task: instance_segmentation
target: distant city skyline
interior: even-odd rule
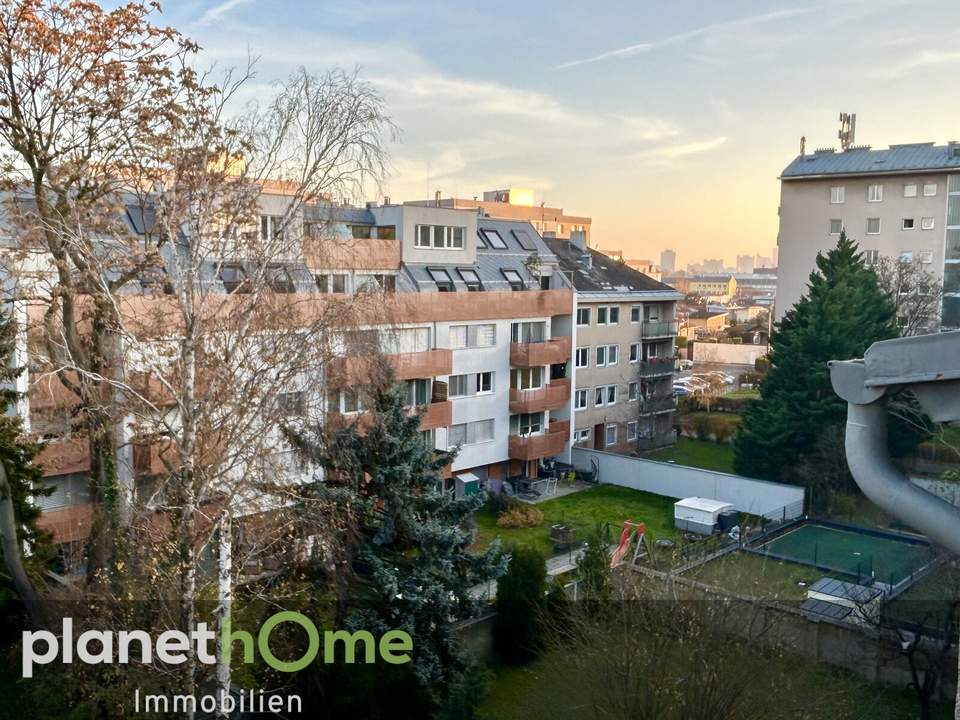
[[[242,99],[259,100],[270,81],[302,64],[319,73],[332,66],[355,67],[381,92],[404,137],[392,146],[393,172],[382,188],[369,188],[366,200],[386,194],[397,200],[476,195],[500,187],[530,187],[539,202],[592,218],[595,245],[623,250],[625,256],[656,259],[667,247],[678,251],[678,267],[723,253],[727,263],[744,254],[768,255],[777,238],[778,173],[798,154],[800,135],[806,135],[808,148],[835,145],[840,110],[858,113],[857,142],[885,146],[891,143],[955,139],[957,102],[948,91],[960,63],[956,42],[943,29],[955,26],[960,12],[951,0],[853,0],[795,5],[767,0],[739,0],[709,5],[683,0],[667,4],[614,2],[598,6],[566,1],[519,4],[497,0],[453,5],[437,1],[378,0],[360,5],[339,0],[305,4],[282,0],[183,0],[165,6],[165,19],[201,43],[204,62],[223,67],[245,64],[248,52],[260,56],[256,78]]]

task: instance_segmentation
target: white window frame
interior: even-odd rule
[[[883,184],[871,184],[867,186],[867,202],[872,203],[878,203],[883,201]]]
[[[834,186],[830,187],[830,204],[845,204],[845,186]]]
[[[607,348],[607,359],[606,366],[610,367],[618,365],[619,359],[619,344],[611,344],[606,346]]]
[[[916,223],[915,218],[901,218],[901,231],[913,231],[916,227]],[[909,227],[907,224],[909,221]]]
[[[881,218],[877,217],[872,218],[868,217],[866,221],[865,235],[877,235],[881,234],[882,230],[882,223]],[[876,221],[876,225],[877,229],[873,232],[870,231],[871,221]]]
[[[634,364],[639,363],[642,356],[642,345],[640,342],[630,343],[629,363]]]
[[[610,447],[616,445],[618,440],[618,427],[616,423],[608,423],[605,427],[604,443],[606,447]],[[612,429],[613,434],[613,438],[611,442],[610,435]]]
[[[933,262],[933,251],[929,250],[922,250],[918,252],[918,262],[922,264],[929,264]]]
[[[579,388],[575,390],[574,397],[574,410],[583,410],[587,409],[589,400],[589,388]],[[582,405],[580,400],[582,397]]]
[[[627,441],[636,441],[638,437],[638,422],[634,420],[635,421],[627,421]]]
[[[920,223],[920,229],[924,231],[930,231],[935,229],[935,217],[922,217]]]
[[[590,428],[584,428],[580,429],[574,429],[574,444],[578,444],[591,441],[590,440],[591,431]]]
[[[639,383],[636,381],[632,381],[628,383],[628,402],[634,402],[639,400]]]
[[[591,322],[591,307],[578,307],[577,310],[576,322],[577,326],[589,326]],[[581,314],[584,314],[586,318],[586,322],[581,322]]]
[[[607,363],[607,345],[597,345],[595,351],[595,367],[599,368],[606,367]],[[601,352],[603,359],[601,362]]]
[[[908,198],[914,198],[918,196],[918,183],[907,183],[903,185],[903,197]]]
[[[420,249],[463,250],[465,246],[466,226],[433,225],[425,223],[415,224],[414,233],[414,247]],[[421,228],[429,228],[427,243],[422,242],[421,233]],[[438,238],[438,230],[443,237]]]
[[[575,355],[575,367],[578,369],[590,368],[590,364],[591,346],[581,346],[576,348]],[[580,364],[580,357],[582,352],[585,356],[586,360],[584,364]]]
[[[638,305],[633,305],[635,306],[631,306],[631,318],[630,320],[631,324],[639,324],[643,321],[642,312],[642,306]],[[636,319],[633,317],[636,316]]]
[[[899,252],[899,261],[906,263],[913,263],[913,250],[904,250]]]
[[[828,234],[832,236],[840,235],[843,230],[843,223],[842,219],[836,218],[831,218],[828,223]],[[835,232],[833,228],[835,222],[840,226]]]
[[[468,349],[492,347],[496,346],[496,325],[492,323],[482,323],[478,324],[467,325],[461,324],[449,326],[449,345],[451,349]],[[478,341],[481,336],[481,328],[487,328],[485,332],[489,332],[490,342],[480,345]],[[455,334],[458,335],[462,332],[463,336],[463,345],[458,337],[455,338]],[[471,335],[473,335],[473,344],[471,344]]]
[[[938,189],[938,183],[923,183],[923,197],[933,197],[937,195]]]

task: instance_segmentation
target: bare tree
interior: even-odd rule
[[[911,336],[936,332],[943,296],[943,288],[942,281],[918,260],[906,260],[881,255],[872,267],[877,276],[879,285],[893,300],[896,310],[897,323],[901,336]]]

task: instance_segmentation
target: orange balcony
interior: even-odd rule
[[[386,360],[393,367],[397,381],[418,378],[428,378],[452,374],[452,351],[448,349],[434,349],[428,351],[385,355]],[[349,356],[330,359],[328,366],[328,380],[332,387],[346,387],[369,382],[374,363],[372,358],[364,356]]]
[[[74,438],[52,440],[43,444],[40,452],[37,457],[36,462],[42,469],[43,477],[47,477],[85,472],[90,471],[90,455],[87,437],[72,437]]]
[[[523,437],[511,435],[508,441],[508,457],[513,460],[531,461],[543,457],[548,457],[558,455],[564,451],[568,437],[568,433],[554,431],[553,424],[546,434]]]
[[[509,409],[511,413],[530,413],[558,409],[565,406],[569,401],[571,392],[570,379],[565,378],[551,381],[543,388],[531,390],[521,390],[511,387],[509,398]]]
[[[562,434],[565,438],[569,438],[570,434],[570,420],[558,420],[556,421],[551,421],[549,425],[548,432]]]
[[[522,343],[511,343],[510,350],[510,364],[514,367],[533,367],[565,362],[571,358],[571,336],[559,336],[542,342]]]
[[[38,527],[52,535],[54,544],[83,541],[89,536],[95,513],[94,505],[87,503],[43,512],[37,521]]]
[[[434,402],[426,405],[425,410],[421,418],[420,429],[425,431],[442,427],[449,427],[452,423],[452,402],[448,400],[441,402]]]
[[[395,270],[400,266],[401,248],[399,240],[379,239],[337,239],[308,237],[303,240],[304,259],[308,267],[316,269],[332,268],[337,269],[382,270]]]

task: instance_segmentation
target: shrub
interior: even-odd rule
[[[754,368],[757,374],[761,376],[766,374],[770,367],[770,360],[766,357],[757,357],[754,363]]]
[[[492,513],[498,516],[512,507],[520,503],[519,501],[503,493],[488,493],[486,507]]]
[[[714,439],[718,442],[727,443],[731,441],[735,433],[740,420],[739,416],[727,415],[715,415],[710,417],[710,428]]]
[[[498,527],[511,529],[535,527],[541,524],[544,519],[544,514],[540,509],[533,505],[515,501],[513,505],[499,515],[496,523]]]
[[[538,655],[543,646],[542,627],[546,588],[545,569],[545,557],[538,549],[527,546],[521,546],[510,549],[511,559],[507,572],[498,582],[496,605],[497,613],[494,622],[493,633],[495,650],[503,661],[520,664],[529,661]]]
[[[711,430],[710,416],[705,414],[698,414],[693,419],[693,433],[698,440],[710,440]]]

